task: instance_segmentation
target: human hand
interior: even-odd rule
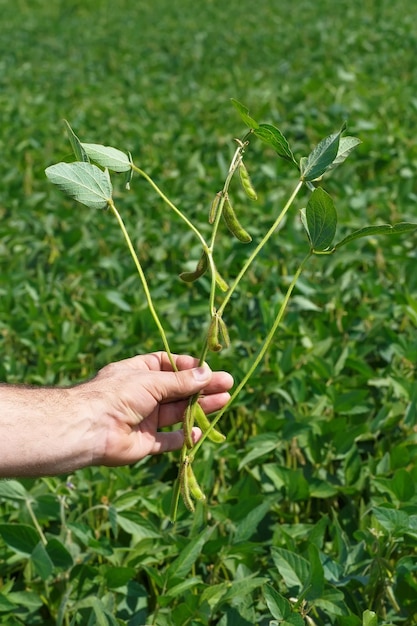
[[[183,430],[160,431],[165,428],[181,422],[189,397],[201,391],[200,403],[206,414],[223,408],[230,396],[228,392],[234,381],[228,372],[212,372],[208,366],[199,368],[197,359],[187,355],[173,356],[179,372],[174,372],[165,351],[137,356],[105,366],[94,379],[75,388],[83,398],[83,403],[89,403],[93,425],[95,448],[91,464],[113,466],[133,463],[146,456],[181,448],[184,441]],[[193,441],[197,441],[201,435],[200,429],[193,428]]]

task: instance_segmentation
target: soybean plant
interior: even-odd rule
[[[187,283],[194,282],[207,273],[210,278],[210,291],[208,301],[207,329],[199,357],[201,365],[207,360],[210,351],[218,352],[230,344],[229,333],[224,320],[224,312],[244,276],[271,237],[275,235],[302,188],[306,189],[309,196],[305,208],[301,210],[301,220],[307,236],[307,250],[288,287],[275,318],[254,359],[232,393],[229,402],[209,420],[202,409],[197,395],[190,398],[183,418],[184,444],[180,454],[178,474],[172,499],[171,518],[175,521],[180,493],[187,508],[194,511],[196,501],[205,501],[204,492],[198,484],[192,466],[193,460],[206,439],[221,444],[226,438],[216,427],[221,418],[233,403],[264,357],[278,329],[297,281],[312,255],[330,255],[349,242],[364,236],[402,233],[417,229],[417,224],[405,223],[366,226],[355,231],[336,243],[337,213],[332,198],[321,186],[322,179],[343,162],[360,142],[357,138],[345,135],[346,125],[322,140],[307,156],[297,160],[286,138],[276,126],[268,123],[259,123],[249,115],[248,109],[236,100],[231,101],[247,129],[242,138],[236,140],[236,147],[222,188],[214,193],[208,212],[208,221],[211,225],[210,237],[206,239],[199,228],[171,201],[149,175],[135,164],[130,153],[105,145],[81,142],[66,121],[66,128],[76,161],[71,163],[59,163],[46,168],[47,177],[73,199],[93,209],[108,209],[114,216],[122,232],[142,284],[149,308],[172,366],[176,370],[173,354],[156,307],[152,299],[146,276],[121,216],[114,202],[110,172],[126,175],[126,187],[129,191],[134,173],[146,180],[167,205],[194,234],[202,248],[194,270],[181,273],[180,278]],[[253,140],[259,140],[275,152],[277,157],[287,162],[297,173],[293,191],[268,230],[254,247],[229,286],[216,267],[216,251],[220,244],[219,231],[223,221],[232,235],[244,245],[252,241],[251,235],[241,223],[233,206],[230,190],[231,180],[236,174],[250,201],[256,201],[257,195],[246,167],[245,157]],[[204,433],[197,444],[192,443],[191,430],[196,423]]]

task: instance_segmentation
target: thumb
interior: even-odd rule
[[[154,377],[155,387],[155,391],[161,402],[186,398],[202,390],[210,382],[212,375],[212,371],[207,364],[200,367],[188,369],[176,372],[161,372],[159,378]]]

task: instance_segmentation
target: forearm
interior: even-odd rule
[[[85,403],[79,401],[80,390],[76,388],[64,389],[34,388],[4,384],[0,384],[0,477],[37,476],[70,472],[80,467],[91,464],[94,447],[94,435],[92,427],[92,419]]]

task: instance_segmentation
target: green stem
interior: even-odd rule
[[[193,455],[199,449],[208,434],[234,401],[257,367],[267,351],[284,313],[294,286],[304,266],[305,260],[301,265],[289,287],[276,319],[259,353],[247,374],[235,390],[228,402],[213,420],[210,427],[197,444],[193,448]],[[246,142],[239,142],[239,146],[235,152],[230,165],[228,174],[223,187],[222,194],[214,223],[208,256],[212,274],[210,298],[210,307],[211,315],[214,315],[214,304],[216,283],[215,278],[215,268],[213,258],[213,250],[218,227],[221,217],[223,207],[233,175],[239,165]],[[231,286],[218,310],[218,314],[221,315],[242,278],[256,257],[279,226],[293,203],[303,184],[303,180],[299,180],[293,192],[278,217],[249,257]],[[180,492],[178,476],[175,486],[171,502],[170,518],[174,522],[176,518]],[[207,353],[207,341],[205,341],[200,357],[200,364],[204,363]],[[199,394],[196,394],[189,399],[190,404],[198,401]],[[186,453],[187,449],[184,443],[181,453],[181,464]]]
[[[200,241],[204,250],[207,252],[208,248],[207,244],[204,238],[200,232],[181,210],[176,207],[162,191],[158,186],[152,179],[148,174],[131,162],[131,166],[134,171],[145,179],[152,187],[167,205],[181,218],[194,233]]]
[[[218,310],[218,314],[221,316],[231,297],[238,285],[240,281],[258,254],[265,245],[281,223],[295,199],[303,184],[303,180],[299,180],[293,192],[281,212],[276,219],[273,224],[245,262],[226,295],[221,305]]]
[[[224,205],[232,178],[238,167],[242,159],[243,152],[247,145],[250,133],[247,133],[242,141],[238,140],[238,146],[233,155],[223,187],[220,193],[221,197],[217,209],[212,231],[210,246],[207,251],[211,274],[211,286],[209,300],[210,319],[215,313],[216,279],[216,269],[213,257],[213,252]],[[200,366],[205,362],[208,350],[206,338],[200,356]],[[198,397],[198,396],[195,397],[195,401]]]
[[[123,221],[112,199],[110,199],[108,203],[110,208],[115,216],[118,222],[128,246],[129,251],[133,259],[143,287],[147,301],[149,309],[160,334],[164,347],[174,371],[179,371],[176,365],[164,330],[161,322],[153,304],[151,295],[146,278],[139,260]]]
[[[37,531],[40,537],[42,544],[45,545],[47,544],[47,540],[37,519],[35,514],[30,500],[26,498],[25,503],[27,508],[30,516]]]
[[[298,268],[289,286],[274,322],[259,351],[250,368],[232,394],[226,405],[219,411],[211,422],[210,428],[204,434],[197,444],[193,448],[193,454],[194,456],[208,435],[239,394],[250,378],[264,357],[270,345],[282,319],[289,301],[291,295],[296,283],[312,253],[311,250]]]

